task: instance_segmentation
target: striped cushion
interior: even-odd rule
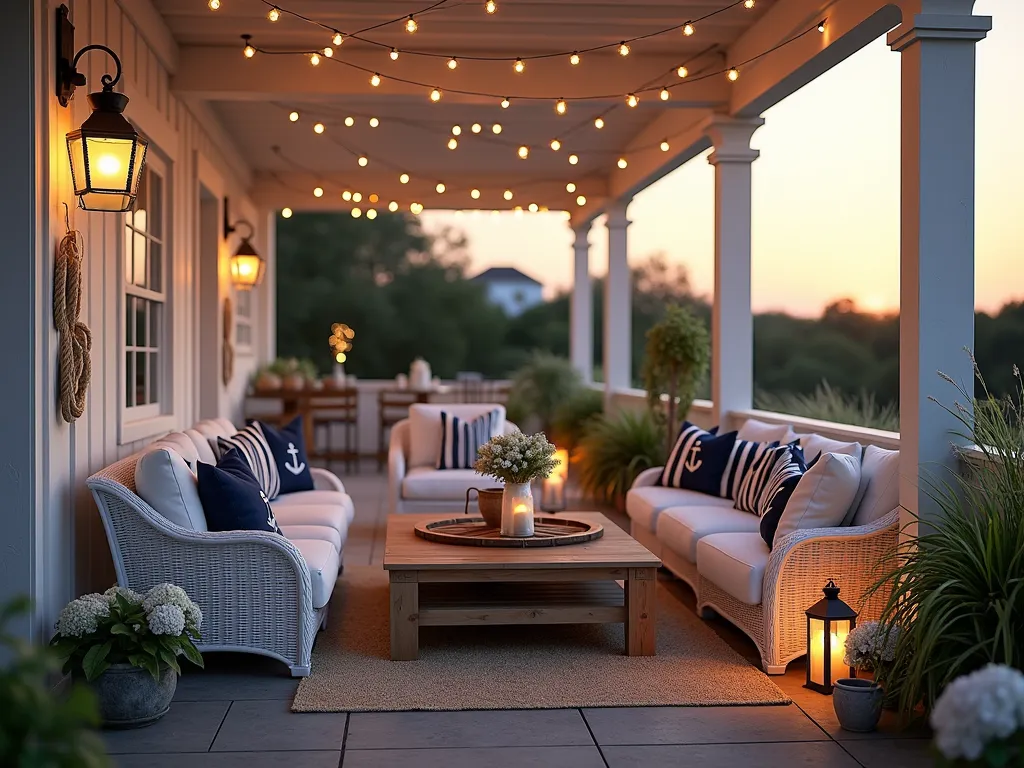
[[[499,423],[500,413],[497,409],[479,416],[471,421],[467,421],[444,411],[440,412],[441,424],[441,441],[436,468],[440,470],[451,469],[473,469],[479,447],[496,435]]]
[[[755,465],[760,461],[769,450],[778,447],[778,442],[765,443],[737,439],[722,475],[720,497],[737,500],[739,498],[740,490],[744,479]],[[736,509],[743,509],[737,504]],[[752,508],[744,511],[754,511]]]
[[[743,511],[758,514],[758,501],[770,482],[772,472],[779,457],[788,454],[790,450],[789,446],[778,446],[770,443],[765,449],[756,453],[755,457],[750,460],[749,467],[740,479],[739,485],[734,498],[734,508]]]
[[[220,457],[232,448],[237,448],[248,464],[252,472],[268,500],[272,500],[277,497],[280,491],[280,475],[276,461],[259,422],[254,422],[228,438],[218,437],[217,441]]]
[[[797,446],[787,445],[778,454],[766,485],[757,501],[757,514],[761,518],[760,533],[770,550],[772,549],[775,536],[783,513],[797,485],[807,469],[801,449]]]

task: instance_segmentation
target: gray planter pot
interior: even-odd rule
[[[155,681],[148,671],[128,664],[114,664],[90,684],[97,697],[100,714],[105,728],[133,728],[148,725],[158,720],[167,713],[176,688],[177,674],[169,667],[162,669],[160,681]]]
[[[850,678],[836,680],[834,685],[833,698],[834,708],[840,724],[844,730],[863,733],[875,730],[881,715],[883,692],[879,685],[870,680]]]

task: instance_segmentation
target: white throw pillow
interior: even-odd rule
[[[499,412],[494,424],[495,434],[504,434],[506,415],[504,406],[491,404],[415,404],[409,408],[409,432],[410,436],[408,462],[409,467],[425,466],[436,467],[438,456],[438,448],[441,442],[442,432],[440,413],[444,411],[463,420],[469,421],[493,410]]]
[[[737,439],[742,440],[765,443],[778,442],[782,444],[790,442],[795,438],[795,434],[789,425],[784,424],[780,425],[772,424],[755,419],[747,419],[737,432]]]
[[[181,527],[200,532],[207,532],[207,522],[199,496],[196,476],[178,453],[166,447],[158,447],[144,453],[136,462],[135,483],[138,495],[164,517]]]
[[[886,450],[869,444],[866,449],[862,469],[862,473],[866,481],[867,487],[862,499],[854,511],[850,524],[857,525],[866,525],[876,521],[899,506],[899,470],[900,464],[899,451]]]
[[[843,454],[853,456],[860,462],[862,455],[862,445],[857,442],[844,442],[827,438],[817,434],[798,435],[806,461],[808,464],[820,455],[830,453]]]
[[[776,530],[774,541],[779,541],[782,536],[797,530],[830,527],[841,525],[856,497],[861,475],[859,458],[839,453],[825,453],[818,460],[801,478],[790,496]]]

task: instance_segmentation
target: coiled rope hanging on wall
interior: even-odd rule
[[[71,230],[67,220],[67,207],[65,203],[66,233],[58,246],[54,277],[54,321],[59,340],[58,375],[60,408],[63,419],[70,424],[84,413],[87,391],[91,378],[91,333],[89,328],[79,320],[82,296],[82,267],[84,256],[80,242],[81,234],[76,230]]]

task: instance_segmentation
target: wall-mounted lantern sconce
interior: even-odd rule
[[[240,227],[244,227],[248,230],[248,234],[242,236],[241,242],[231,258],[230,267],[232,282],[236,289],[243,290],[249,290],[259,285],[262,281],[265,271],[266,264],[252,245],[250,241],[254,233],[254,229],[250,222],[243,219],[229,225],[228,202],[225,198],[224,205],[224,233],[225,239]]]
[[[129,100],[124,94],[113,91],[113,87],[120,79],[122,72],[120,60],[112,50],[103,45],[89,45],[74,53],[74,28],[69,19],[67,5],[61,5],[57,10],[57,72],[56,93],[61,106],[67,106],[76,88],[86,85],[85,75],[77,71],[78,62],[85,53],[92,50],[103,51],[114,60],[115,75],[105,74],[101,77],[102,91],[89,94],[88,98],[93,111],[79,129],[66,135],[74,189],[81,208],[86,210],[120,212],[131,210],[134,205],[144,166],[148,142],[142,138],[122,114]]]

